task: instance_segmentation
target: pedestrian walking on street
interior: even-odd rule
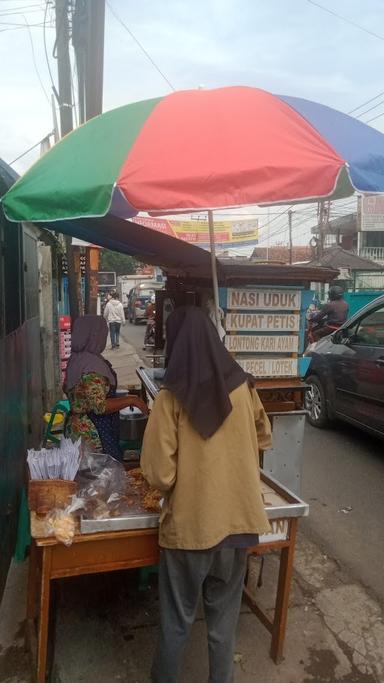
[[[259,468],[259,450],[269,448],[271,441],[270,424],[252,381],[227,352],[207,314],[197,307],[181,307],[171,313],[166,323],[167,363],[164,385],[155,400],[145,433],[141,458],[143,474],[149,483],[165,494],[160,521],[159,541],[161,548],[159,582],[160,604],[160,633],[152,668],[152,680],[156,683],[175,683],[179,681],[184,650],[202,593],[208,632],[210,683],[228,683],[233,680],[233,664],[236,630],[240,608],[247,560],[247,548],[258,544],[258,535],[271,531],[262,502]]]
[[[125,325],[125,317],[123,305],[119,300],[117,292],[113,292],[111,298],[107,303],[104,310],[104,317],[108,324],[110,333],[111,345],[112,349],[120,347],[119,340],[121,325]]]

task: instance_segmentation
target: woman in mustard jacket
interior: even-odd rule
[[[240,608],[246,565],[247,549],[257,544],[259,534],[267,533],[270,529],[262,501],[259,470],[259,450],[268,448],[271,442],[270,425],[252,381],[225,349],[212,322],[202,310],[195,307],[183,307],[175,310],[167,319],[167,368],[162,389],[156,399],[145,433],[141,462],[144,475],[149,483],[164,493],[164,502],[160,522],[160,539],[161,553],[159,583],[160,599],[160,634],[152,669],[152,680],[158,683],[176,683],[179,679],[184,648],[195,617],[201,592],[203,596],[208,632],[210,683],[229,683],[232,679],[236,628]]]

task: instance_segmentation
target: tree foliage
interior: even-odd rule
[[[139,264],[133,257],[121,253],[108,250],[103,250],[101,256],[101,270],[116,272],[117,275],[125,275],[135,273]]]

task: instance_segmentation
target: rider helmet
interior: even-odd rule
[[[338,300],[336,299],[340,299],[343,297],[344,291],[342,287],[338,285],[333,285],[335,286],[330,287],[328,296],[331,301]]]

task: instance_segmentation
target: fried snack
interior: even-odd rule
[[[93,511],[93,518],[96,519],[106,519],[110,517],[110,512],[108,507],[106,503],[100,499],[99,499],[96,506]]]
[[[59,515],[53,518],[51,521],[53,532],[57,540],[68,546],[71,544],[75,535],[75,521],[72,515],[63,513],[62,515]]]
[[[144,508],[149,511],[153,512],[160,513],[161,511],[160,501],[162,497],[162,495],[158,490],[154,489],[150,489],[146,494],[143,499],[142,503]]]
[[[134,471],[134,475],[132,477],[128,472],[128,482],[130,487],[140,496],[145,495],[149,488],[149,486],[141,472],[137,467]]]
[[[134,478],[134,479],[138,479],[143,478],[142,471],[140,467],[136,467],[138,468],[135,468],[128,470],[128,475]]]
[[[110,516],[113,518],[120,517],[127,513],[127,511],[134,509],[138,503],[138,499],[133,496],[121,496],[118,501],[109,504]]]
[[[163,496],[158,490],[151,488],[143,476],[141,468],[135,468],[127,471],[128,486],[135,494],[139,496],[141,507],[150,512],[154,512],[159,513],[161,510],[160,501]]]

